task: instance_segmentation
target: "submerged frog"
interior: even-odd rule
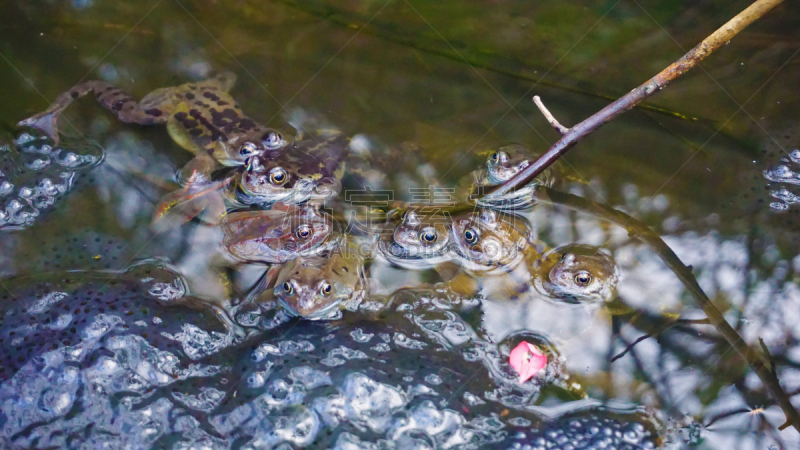
[[[228,214],[222,219],[221,228],[224,234],[223,246],[234,259],[240,262],[257,262],[275,264],[283,263],[300,256],[308,256],[336,246],[340,235],[335,229],[336,225],[331,217],[310,207],[301,207],[277,204],[269,211],[247,211]]]
[[[279,149],[287,145],[281,133],[257,123],[245,115],[237,103],[228,93],[236,81],[235,74],[227,72],[203,81],[188,83],[173,87],[159,88],[148,94],[139,102],[120,89],[104,81],[88,81],[75,86],[58,97],[46,111],[19,122],[19,126],[29,126],[42,130],[58,143],[59,137],[58,118],[72,101],[93,92],[101,105],[110,110],[123,122],[145,125],[166,124],[170,135],[180,146],[201,157],[210,156],[220,164],[229,166],[242,164],[246,158],[266,151]]]
[[[491,192],[493,188],[503,184],[528,166],[539,157],[522,144],[509,144],[500,147],[488,156],[485,169],[476,170],[466,179],[461,181],[458,191],[469,195],[470,199],[476,196],[482,196]],[[533,183],[495,199],[481,199],[477,202],[479,206],[505,210],[522,209],[531,206],[534,201],[533,188],[538,185],[552,186],[554,178],[553,169],[549,168],[539,175]],[[466,197],[461,200],[468,200]]]
[[[310,319],[319,319],[335,316],[339,309],[356,307],[366,296],[368,285],[364,269],[364,259],[358,252],[342,245],[338,249],[319,256],[297,258],[285,264],[278,274],[273,293],[283,307],[291,314]]]

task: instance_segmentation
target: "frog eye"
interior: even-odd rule
[[[270,150],[274,150],[285,146],[286,142],[282,137],[279,132],[270,132],[264,136],[262,142],[265,147]]]
[[[432,244],[436,242],[438,235],[436,231],[432,228],[427,228],[420,232],[419,240],[425,244]]]
[[[496,152],[492,154],[490,158],[491,162],[496,163],[499,161],[499,154],[500,153]]]
[[[330,295],[332,291],[332,286],[327,282],[323,282],[320,288],[320,291],[321,295],[326,296]]]
[[[291,284],[287,281],[288,282],[284,282],[282,286],[283,291],[288,295],[293,295],[294,290]]]
[[[272,184],[277,185],[281,185],[285,183],[288,177],[286,171],[279,167],[270,171],[270,180]]]
[[[476,244],[479,240],[479,236],[477,232],[474,230],[470,228],[465,230],[464,235],[465,240],[468,244],[472,245]]]
[[[295,232],[296,237],[301,238],[299,239],[304,239],[308,238],[311,234],[311,230],[309,226],[307,225],[299,225]]]
[[[244,157],[249,157],[259,153],[258,146],[252,142],[246,142],[239,148],[239,154]]]
[[[583,271],[575,275],[574,280],[576,284],[583,287],[583,286],[587,286],[592,280],[593,279],[592,275],[587,272]]]

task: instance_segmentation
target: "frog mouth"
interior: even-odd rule
[[[326,318],[331,315],[333,311],[337,309],[342,300],[343,299],[336,299],[321,309],[310,311],[306,313],[302,313],[292,306],[282,298],[278,296],[278,303],[292,316],[310,320],[314,320]]]

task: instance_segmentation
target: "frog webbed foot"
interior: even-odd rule
[[[217,225],[226,212],[222,191],[231,181],[233,177],[229,177],[221,181],[211,182],[199,172],[195,171],[189,178],[186,185],[182,188],[174,192],[165,195],[156,208],[152,224],[155,229],[159,230],[167,226],[178,226],[191,220],[205,211],[207,220],[210,225]]]
[[[45,111],[45,112],[37,114],[29,118],[19,122],[16,126],[25,127],[29,127],[37,129],[43,132],[55,141],[55,144],[58,144],[59,140],[57,120],[60,115],[60,111],[55,111],[49,112]]]

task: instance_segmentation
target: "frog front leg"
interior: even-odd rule
[[[59,142],[59,129],[58,120],[62,112],[75,100],[93,91],[100,105],[110,110],[123,122],[145,125],[159,124],[167,121],[175,102],[175,96],[176,88],[161,88],[147,95],[142,102],[138,102],[123,90],[103,81],[92,80],[82,83],[59,95],[53,103],[43,112],[35,115],[18,123],[18,126],[27,126],[39,129],[48,135],[57,143]]]

